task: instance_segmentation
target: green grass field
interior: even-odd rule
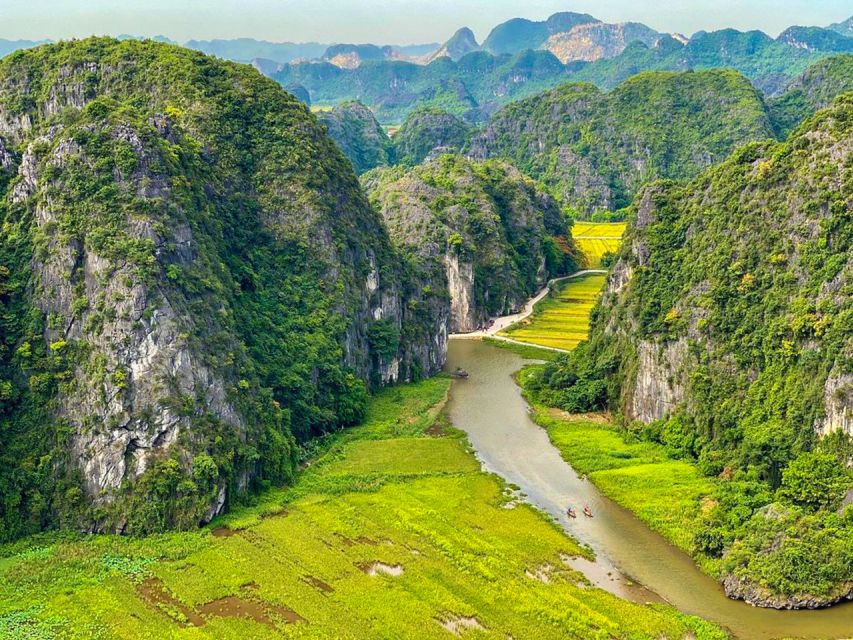
[[[572,230],[572,235],[580,249],[587,258],[589,268],[601,268],[601,256],[607,253],[615,253],[618,249],[626,227],[625,222],[609,223],[599,223],[583,221],[575,221]]]
[[[670,458],[662,445],[641,441],[630,441],[630,435],[603,419],[594,420],[566,415],[562,412],[531,401],[535,421],[546,429],[551,440],[564,457],[580,474],[586,474],[604,494],[632,512],[650,527],[660,533],[688,554],[692,554],[692,540],[701,499],[712,492],[714,481],[701,474],[695,464]],[[705,570],[713,575],[716,571],[714,566],[703,566]]]
[[[666,607],[631,604],[592,587],[561,561],[561,554],[588,554],[544,515],[518,501],[497,477],[483,473],[461,434],[447,427],[438,412],[450,384],[446,377],[415,384],[388,389],[373,400],[365,425],[329,437],[321,453],[291,488],[266,493],[256,506],[240,509],[202,530],[140,539],[104,535],[46,534],[0,548],[0,637],[19,639],[134,639],[389,638],[581,638],[723,638],[724,634],[709,624]]]
[[[513,343],[491,337],[484,337],[483,341],[497,348],[511,351],[528,360],[534,360],[551,361],[561,357],[562,353],[548,349],[545,349],[532,345]]]
[[[507,328],[498,334],[517,340],[533,344],[570,350],[587,338],[589,326],[589,316],[607,277],[601,274],[591,274],[560,283],[556,291],[538,303],[530,317]]]

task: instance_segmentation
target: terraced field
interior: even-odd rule
[[[601,268],[601,257],[606,253],[615,253],[618,249],[626,227],[625,222],[609,223],[599,223],[583,221],[575,221],[572,230],[572,235],[581,250],[588,259],[588,267],[593,268]]]
[[[605,274],[590,274],[574,279],[568,280],[559,285],[557,291],[539,302],[530,317],[505,329],[498,334],[512,339],[537,345],[569,350],[588,337],[589,317],[606,279]]]
[[[278,638],[517,638],[721,639],[725,634],[708,623],[682,615],[670,607],[633,604],[592,587],[563,561],[566,556],[589,555],[544,515],[522,503],[496,476],[483,473],[461,433],[449,428],[438,412],[450,384],[446,377],[387,390],[372,401],[366,424],[331,436],[292,488],[268,492],[257,506],[241,509],[203,530],[135,539],[117,536],[45,535],[0,547],[0,639],[223,639],[244,640]]]

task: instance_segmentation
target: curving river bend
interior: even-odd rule
[[[853,638],[853,602],[817,611],[780,611],[756,608],[727,598],[717,582],[700,571],[690,558],[625,510],[600,494],[590,482],[580,479],[551,443],[546,432],[532,421],[525,401],[512,376],[525,362],[518,354],[477,340],[452,338],[449,345],[447,371],[462,367],[470,373],[468,380],[454,380],[448,405],[449,415],[453,424],[466,432],[484,467],[520,487],[531,503],[554,516],[572,536],[591,547],[596,552],[597,562],[578,561],[577,567],[598,585],[625,598],[641,602],[665,600],[685,613],[697,615],[721,625],[743,640],[767,640],[779,638],[826,639]],[[576,505],[590,504],[596,517],[570,520],[564,515],[564,506],[570,503]]]

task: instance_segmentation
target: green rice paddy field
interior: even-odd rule
[[[201,530],[136,539],[109,535],[46,534],[0,547],[0,639],[205,638],[248,640],[258,638],[541,638],[640,639],[723,638],[722,632],[699,619],[687,617],[668,607],[631,604],[590,586],[561,558],[589,554],[540,512],[519,502],[510,489],[495,476],[483,473],[462,434],[448,427],[439,412],[451,382],[443,377],[386,390],[372,400],[366,423],[330,437],[293,487],[267,493],[256,506],[243,508]]]
[[[503,330],[499,334],[522,342],[568,350],[572,349],[580,342],[587,339],[590,313],[596,302],[606,279],[605,274],[591,274],[566,281],[558,285],[556,291],[539,302],[530,317]]]

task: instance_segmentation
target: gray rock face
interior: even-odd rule
[[[816,424],[816,432],[822,437],[839,430],[849,436],[853,436],[853,374],[846,374],[838,373],[826,378],[824,397],[825,417]]]
[[[14,160],[13,156],[8,150],[2,138],[0,138],[0,170],[9,171],[12,167]]]
[[[455,333],[473,332],[481,324],[483,319],[477,317],[475,305],[473,301],[474,295],[474,281],[473,264],[469,262],[460,262],[459,255],[445,254],[443,262],[445,266],[445,273],[447,280],[447,287],[450,298],[450,332]]]
[[[637,374],[630,394],[631,400],[628,418],[648,422],[668,417],[671,413],[685,398],[685,391],[682,382],[686,373],[684,369],[687,363],[687,344],[685,338],[675,342],[660,345],[647,341],[640,341],[637,350]]]
[[[76,427],[71,443],[72,455],[82,469],[87,494],[96,506],[110,501],[123,482],[135,480],[173,445],[184,430],[192,430],[191,416],[181,416],[164,401],[168,395],[178,393],[191,397],[205,397],[206,410],[238,432],[243,432],[243,419],[227,398],[227,381],[204,365],[201,357],[189,345],[186,336],[192,328],[192,318],[178,314],[168,296],[139,280],[135,266],[117,264],[76,240],[66,241],[57,230],[61,213],[43,193],[55,186],[41,175],[45,169],[60,171],[73,167],[91,167],[91,161],[77,143],[56,130],[26,147],[19,170],[19,180],[11,194],[12,203],[34,202],[36,224],[48,240],[43,257],[33,258],[32,267],[37,284],[35,303],[46,316],[58,319],[44,331],[46,342],[60,351],[69,340],[85,341],[95,356],[80,366],[77,383],[60,397],[58,413]],[[140,219],[126,226],[127,238],[153,244],[156,253],[163,252],[168,241],[177,247],[178,264],[188,266],[194,257],[192,233],[187,226],[177,226],[167,238],[155,231],[151,220]],[[134,130],[122,125],[112,132],[115,138],[130,141],[145,165],[151,160]],[[52,143],[52,151],[46,157],[38,157],[39,144]],[[170,197],[163,185],[156,188],[159,197]],[[100,374],[93,376],[88,370],[97,361]],[[98,308],[109,302],[110,314]],[[100,330],[91,330],[96,322]]]

